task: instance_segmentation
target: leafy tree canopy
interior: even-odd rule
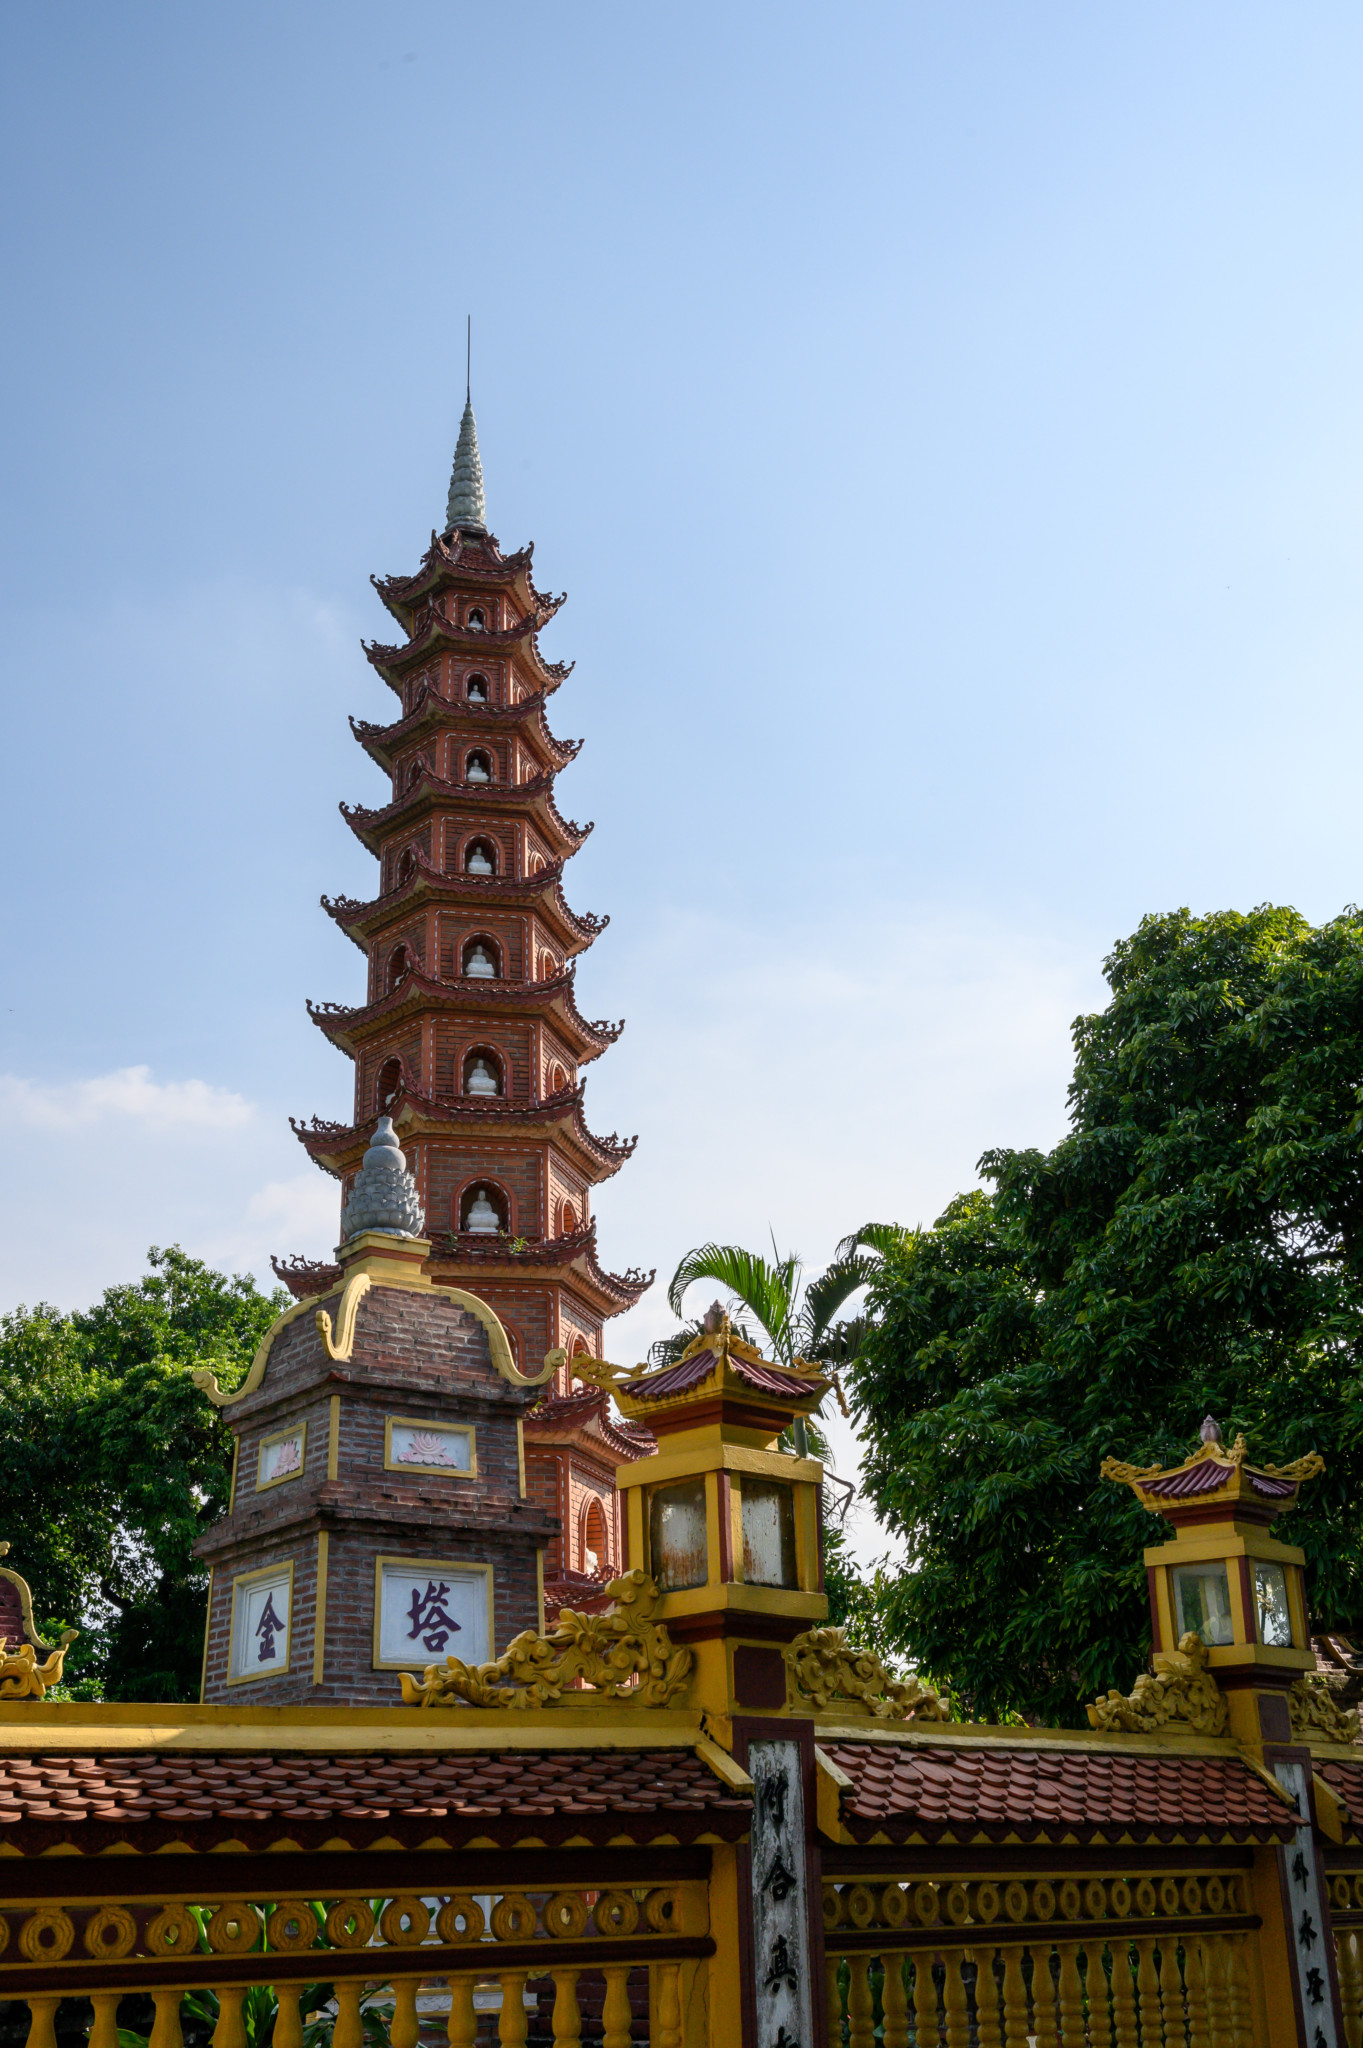
[[[207,1578],[191,1546],[227,1505],[233,1441],[225,1423],[190,1380],[194,1368],[209,1363],[226,1387],[239,1382],[263,1334],[289,1297],[278,1291],[264,1296],[248,1275],[228,1279],[174,1247],[149,1251],[149,1273],[133,1285],[110,1288],[91,1310],[66,1316],[46,1304],[0,1317],[0,1535],[13,1545],[8,1562],[31,1582],[37,1613],[72,1622],[83,1630],[66,1663],[76,1688],[114,1699],[192,1699],[198,1692]]]
[[[908,1541],[910,1566],[886,1591],[885,1627],[920,1667],[959,1689],[982,1718],[1012,1710],[1073,1725],[1083,1698],[1134,1679],[1150,1648],[1142,1549],[1162,1533],[1125,1489],[1098,1478],[1101,1457],[1176,1463],[1188,1454],[1209,1411],[1229,1437],[1243,1429],[1256,1456],[1278,1462],[1319,1447],[1328,1463],[1283,1533],[1306,1548],[1315,1609],[1322,1623],[1343,1628],[1363,1618],[1363,920],[1354,909],[1317,928],[1292,910],[1265,906],[1247,914],[1150,916],[1105,962],[1112,998],[1106,1009],[1076,1022],[1070,1132],[1051,1152],[992,1150],[979,1163],[993,1189],[959,1196],[931,1229],[883,1231],[853,1395],[867,1450],[866,1484],[881,1516]]]

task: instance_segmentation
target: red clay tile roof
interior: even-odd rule
[[[151,1752],[0,1757],[0,1838],[29,1855],[67,1840],[92,1853],[121,1840],[150,1851],[171,1840],[202,1849],[231,1836],[254,1852],[286,1836],[307,1850],[339,1837],[359,1848],[383,1835],[413,1847],[436,1835],[455,1847],[476,1837],[510,1842],[530,1834],[550,1844],[574,1835],[606,1841],[626,1835],[644,1843],[663,1833],[685,1843],[702,1832],[736,1840],[747,1833],[752,1802],[725,1787],[691,1750],[525,1751],[424,1755]]]
[[[631,1398],[646,1401],[687,1392],[699,1386],[715,1372],[720,1363],[720,1354],[708,1349],[703,1349],[644,1379],[628,1382],[626,1390]],[[756,1391],[785,1396],[793,1390],[799,1393],[808,1392],[813,1383],[791,1372],[765,1363],[746,1360],[733,1351],[728,1356],[729,1368],[735,1376]]]
[[[927,1746],[911,1749],[883,1743],[823,1743],[826,1754],[855,1782],[842,1796],[841,1817],[855,1841],[866,1842],[879,1832],[899,1843],[915,1833],[931,1843],[963,1828],[999,1839],[1008,1834],[1024,1841],[1128,1837],[1136,1840],[1169,1841],[1180,1835],[1255,1842],[1290,1838],[1295,1823],[1289,1807],[1235,1757],[1159,1755],[1069,1750]]]
[[[1320,1759],[1314,1762],[1313,1769],[1327,1784],[1344,1806],[1348,1831],[1357,1836],[1363,1829],[1363,1758],[1358,1763]]]

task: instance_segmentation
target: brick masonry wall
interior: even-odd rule
[[[435,1294],[376,1286],[359,1305],[353,1358],[335,1363],[325,1353],[311,1308],[284,1328],[274,1342],[260,1389],[229,1411],[240,1443],[234,1506],[198,1546],[214,1569],[205,1672],[205,1699],[263,1704],[399,1704],[398,1673],[374,1668],[375,1564],[380,1555],[490,1566],[494,1655],[518,1632],[538,1626],[537,1552],[558,1534],[554,1511],[521,1494],[517,1421],[536,1394],[509,1385],[493,1367],[486,1334],[475,1316]],[[229,1683],[233,1584],[246,1573],[293,1559],[289,1670],[245,1683]],[[470,1476],[384,1469],[386,1423],[392,1417],[473,1428],[477,1471]],[[256,1483],[261,1442],[300,1422],[308,1424],[302,1473],[263,1490]],[[326,1532],[327,1578],[321,1683],[314,1683],[318,1540]],[[333,1398],[337,1404],[337,1477],[328,1478]],[[432,1659],[419,1645],[414,1670]],[[325,1303],[335,1323],[340,1295]]]

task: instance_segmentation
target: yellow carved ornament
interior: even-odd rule
[[[685,1687],[694,1661],[689,1648],[674,1646],[664,1625],[651,1619],[660,1594],[653,1580],[637,1568],[612,1582],[607,1589],[616,1604],[601,1615],[582,1615],[565,1607],[554,1630],[542,1636],[528,1631],[515,1638],[499,1659],[472,1667],[451,1656],[443,1665],[428,1665],[419,1681],[407,1673],[400,1674],[403,1703],[425,1707],[466,1705],[523,1710],[557,1704],[588,1705],[593,1697],[577,1680],[614,1702],[642,1707],[664,1707]]]
[[[1360,1739],[1360,1717],[1358,1710],[1341,1706],[1323,1673],[1305,1673],[1289,1688],[1288,1699],[1293,1737],[1353,1745]]]
[[[1225,1733],[1228,1722],[1227,1704],[1208,1668],[1208,1653],[1199,1635],[1190,1631],[1182,1636],[1177,1651],[1155,1653],[1152,1673],[1141,1674],[1130,1695],[1124,1696],[1114,1688],[1086,1708],[1091,1727],[1110,1732],[1151,1732],[1182,1722],[1191,1732],[1213,1736]]]
[[[792,1688],[818,1708],[825,1709],[834,1704],[855,1703],[876,1719],[912,1721],[949,1721],[950,1705],[931,1687],[912,1677],[906,1681],[895,1680],[875,1654],[850,1647],[842,1627],[827,1626],[804,1632],[787,1646],[784,1653]]]

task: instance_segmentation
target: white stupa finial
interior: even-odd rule
[[[461,422],[447,504],[446,531],[461,529],[478,532],[486,532],[486,513],[483,478],[475,418],[471,402],[471,315],[469,325],[469,360],[466,377],[466,403]]]
[[[341,1217],[341,1243],[367,1230],[404,1237],[420,1235],[424,1225],[424,1214],[413,1177],[409,1172],[390,1117],[384,1114],[379,1119]]]

